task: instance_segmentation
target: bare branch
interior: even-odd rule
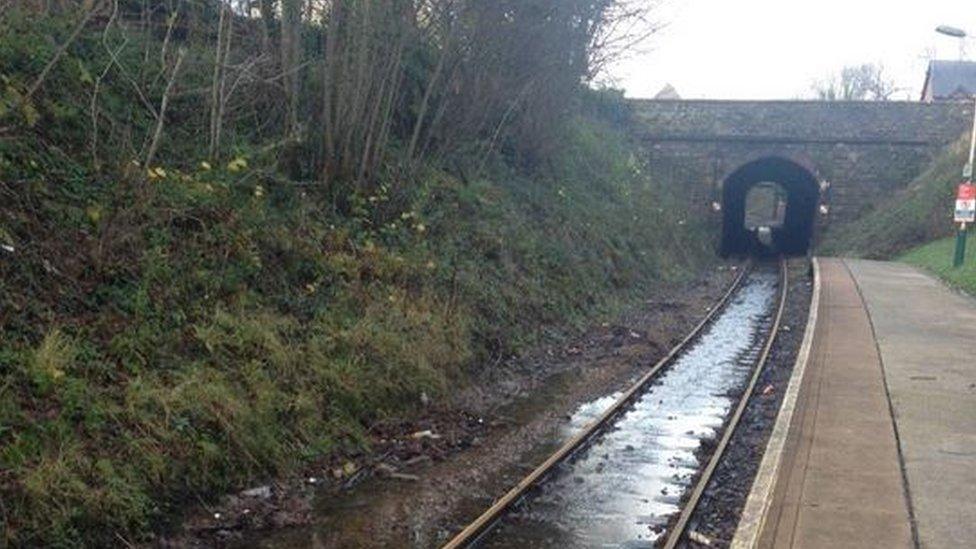
[[[28,101],[42,85],[50,72],[88,24],[92,18],[101,9],[101,1],[91,7],[75,27],[70,35],[60,46],[28,89],[22,101]]]
[[[174,84],[176,81],[184,58],[186,54],[185,48],[180,48],[172,71],[161,100],[158,117],[153,136],[144,164],[146,167],[150,166],[156,154],[160,138],[162,134],[165,121],[165,115]]]

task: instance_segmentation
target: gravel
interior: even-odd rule
[[[719,465],[709,483],[689,524],[688,532],[695,532],[694,540],[682,541],[683,547],[728,547],[734,534],[777,416],[804,334],[812,291],[812,282],[809,261],[797,259],[790,262],[790,287],[780,331],[748,405]]]

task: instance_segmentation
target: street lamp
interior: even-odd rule
[[[964,30],[954,27],[946,25],[941,25],[936,28],[936,32],[950,36],[958,38],[964,38],[968,35]]]
[[[965,30],[955,27],[947,25],[940,25],[934,30],[938,33],[959,39],[959,56],[960,60],[963,60],[965,56],[965,41],[967,37],[967,34]]]

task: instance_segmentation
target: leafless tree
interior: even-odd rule
[[[837,75],[816,82],[813,87],[818,99],[831,101],[842,100],[864,100],[887,101],[900,90],[891,79],[886,76],[882,64],[862,64],[860,65],[844,67]]]
[[[302,19],[305,0],[281,0],[282,15],[281,20],[281,66],[284,77],[288,104],[287,127],[287,134],[292,135],[298,131],[299,98],[301,77],[300,68],[302,50],[301,45]]]
[[[225,67],[232,40],[232,27],[233,15],[226,4],[221,0],[219,0],[219,16],[217,24],[216,42],[211,85],[210,125],[209,151],[208,155],[211,160],[215,159],[219,153],[223,122],[223,113],[225,106],[224,90],[225,86]]]
[[[103,25],[101,54],[109,60],[95,71],[90,101],[91,157],[100,166],[114,137],[125,136],[127,157],[150,162],[165,155],[166,134],[176,128],[204,136],[208,157],[218,160],[230,142],[251,142],[261,151],[283,148],[279,164],[290,172],[316,176],[324,185],[340,194],[347,186],[369,186],[386,167],[411,167],[448,157],[476,168],[498,153],[524,164],[538,163],[559,146],[559,135],[584,85],[659,28],[652,16],[657,0],[85,0],[81,2],[46,0],[7,0],[24,9],[79,14],[77,22],[33,82],[24,87],[28,95],[41,92],[47,77],[76,39],[92,27]],[[104,104],[106,87],[123,85],[151,121],[143,127],[112,118]],[[179,115],[184,124],[172,127],[166,121]]]
[[[656,18],[660,4],[659,0],[607,0],[603,9],[591,23],[594,27],[588,32],[591,37],[588,47],[589,60],[588,64],[589,72],[588,77],[592,80],[605,71],[614,63],[643,49],[652,36],[664,28],[665,24]]]
[[[165,89],[162,96],[156,124],[145,160],[143,165],[150,166],[154,160],[164,128],[167,108],[171,99],[174,86],[178,78],[182,64],[186,54],[185,48],[180,48]]]

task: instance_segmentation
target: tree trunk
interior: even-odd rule
[[[282,70],[285,76],[287,103],[288,101],[287,114],[286,133],[290,136],[298,132],[299,95],[300,91],[301,35],[303,4],[303,0],[282,0],[281,43],[281,58]]]

